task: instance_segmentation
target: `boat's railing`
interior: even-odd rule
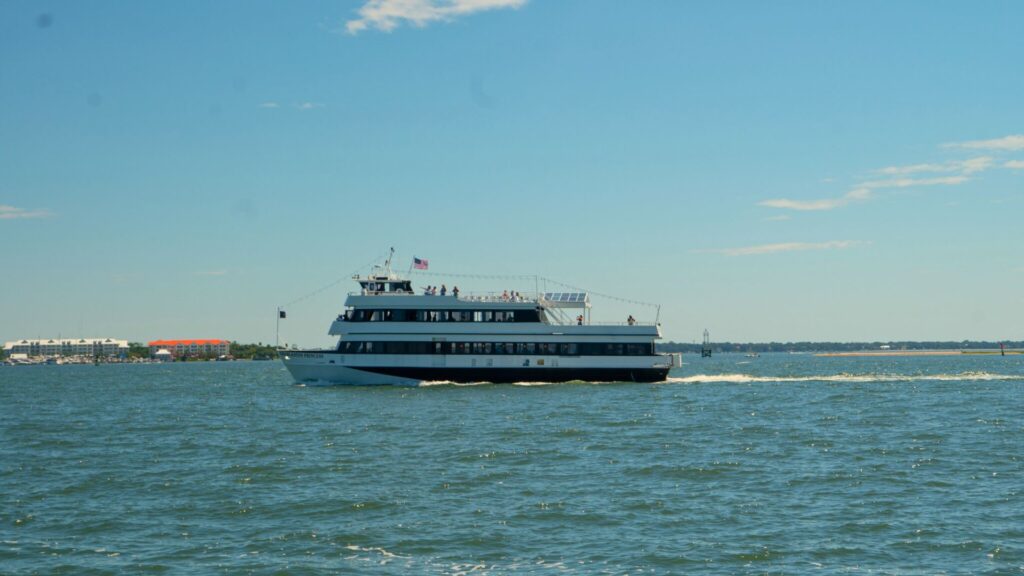
[[[553,325],[568,326],[573,325],[596,326],[646,326],[650,327],[659,325],[655,322],[644,322],[636,321],[631,323],[627,322],[584,321],[582,325],[575,321],[553,321],[549,316],[549,323]]]
[[[659,324],[655,322],[647,322],[636,321],[632,322],[589,322],[588,325],[613,326],[656,326]]]
[[[530,293],[525,294],[517,292],[515,296],[508,294],[493,292],[473,292],[466,294],[460,292],[459,299],[476,302],[529,303],[535,303],[539,301],[538,295]]]
[[[473,292],[467,293],[459,291],[457,299],[472,302],[505,303],[538,303],[539,299],[537,294],[532,294],[516,293],[516,296],[493,292]],[[435,294],[424,294],[422,292],[400,292],[370,291],[365,290],[349,292],[348,296],[442,296],[439,292]],[[454,292],[448,291],[444,296],[451,297],[455,296]]]

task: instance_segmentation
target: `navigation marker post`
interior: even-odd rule
[[[286,313],[280,306],[277,309],[276,321],[275,334],[275,349],[279,349],[279,332],[280,320],[286,318]]]
[[[703,336],[703,341],[701,351],[701,357],[706,357],[710,358],[712,355],[712,349],[710,343],[709,331],[705,328]]]

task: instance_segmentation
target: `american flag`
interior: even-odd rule
[[[424,270],[428,269],[429,264],[428,260],[414,257],[413,262],[413,268],[417,269]]]

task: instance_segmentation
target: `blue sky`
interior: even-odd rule
[[[394,245],[403,268],[414,255],[430,259],[432,273],[539,275],[601,292],[660,304],[666,338],[693,342],[707,327],[717,341],[1024,339],[1024,198],[1023,5],[1018,2],[622,2],[555,0],[356,0],[327,2],[11,2],[0,4],[0,239],[5,247],[0,286],[0,337],[107,336],[132,339],[220,337],[244,341],[273,341],[275,309],[359,270]],[[302,345],[328,344],[325,328],[354,284],[345,282],[288,307],[281,340]],[[647,308],[595,298],[595,320],[650,316]],[[452,277],[462,290],[532,289],[532,283]]]

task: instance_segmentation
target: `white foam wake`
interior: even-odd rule
[[[831,375],[797,376],[757,376],[745,374],[702,374],[685,377],[669,377],[665,383],[764,383],[817,382],[858,383],[883,382],[942,381],[981,381],[1024,380],[1024,375],[1010,375],[981,372],[966,372],[957,374],[848,374],[844,373]]]

